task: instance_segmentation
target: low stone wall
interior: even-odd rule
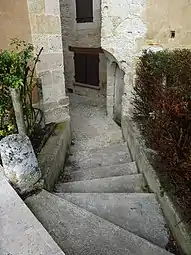
[[[131,153],[132,157],[136,162],[139,170],[143,173],[151,190],[158,195],[158,198],[160,202],[162,209],[167,221],[171,231],[178,244],[182,250],[185,254],[190,255],[191,253],[191,231],[188,227],[186,223],[182,221],[180,215],[177,210],[175,206],[167,193],[161,191],[161,184],[156,172],[150,163],[150,159],[152,155],[146,147],[139,131],[136,125],[130,117],[123,117],[122,122],[122,126],[123,134],[124,138],[127,143]]]
[[[59,124],[58,123],[54,132],[45,145],[41,151],[38,157],[39,165],[43,175],[44,183],[44,188],[49,191],[52,192],[54,187],[55,182],[57,181],[61,171],[63,170],[67,154],[69,150],[71,143],[71,132],[70,119],[62,123]]]

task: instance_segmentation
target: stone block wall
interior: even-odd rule
[[[31,28],[32,42],[35,48],[36,54],[43,46],[43,51],[41,56],[40,61],[37,65],[37,75],[41,81],[43,93],[43,104],[45,115],[45,119],[46,123],[53,122],[61,122],[68,118],[69,113],[68,110],[68,99],[65,94],[64,64],[63,56],[62,37],[61,29],[60,12],[59,0],[28,0],[28,5],[30,24]]]
[[[132,93],[131,95],[132,89],[134,60],[137,53],[137,43],[140,39],[144,37],[147,30],[146,25],[143,19],[143,9],[145,8],[146,2],[145,0],[124,0],[120,1],[110,0],[102,0],[102,8],[101,13],[102,17],[101,38],[101,46],[105,51],[109,61],[108,66],[108,81],[107,85],[108,87],[109,95],[107,95],[108,100],[111,104],[112,98],[111,92],[114,93],[113,89],[111,84],[113,79],[114,73],[112,69],[112,62],[116,62],[121,70],[124,71],[124,84],[123,103],[122,101],[123,109],[123,114],[128,116],[131,106],[131,102],[130,104]],[[111,113],[113,105],[108,105],[107,107]],[[113,98],[115,96],[113,93]]]
[[[75,46],[75,32],[76,34],[75,24],[76,20],[75,19],[76,15],[75,14],[75,5],[74,1],[70,0],[60,0],[60,4],[61,22],[61,28],[63,44],[64,57],[65,73],[66,88],[72,88],[73,86],[74,78],[75,74],[74,67],[74,56],[73,52],[70,52],[68,47],[71,46]]]
[[[189,0],[176,1],[170,0],[161,0],[160,3],[156,0],[123,0],[119,1],[113,0],[102,0],[101,11],[101,18],[102,22],[101,27],[101,45],[107,54],[110,54],[125,74],[124,79],[125,84],[123,98],[123,115],[127,116],[131,113],[132,103],[131,105],[132,93],[135,77],[135,66],[137,61],[137,57],[141,54],[142,50],[150,48],[156,50],[162,49],[187,48],[191,48],[190,40],[191,34],[191,27],[190,18],[191,6]],[[108,71],[108,86],[110,86],[110,81],[113,77],[109,77],[112,70]],[[108,68],[111,68],[112,62],[108,64]],[[113,107],[109,106],[107,107],[111,109]],[[107,61],[111,61],[109,57]]]

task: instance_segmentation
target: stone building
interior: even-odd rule
[[[172,48],[181,47],[190,48],[191,36],[191,25],[190,21],[191,5],[189,0],[176,1],[168,0],[144,0],[50,0],[21,0],[17,1],[13,0],[1,0],[0,7],[0,48],[6,48],[10,39],[15,37],[32,42],[37,52],[42,46],[44,49],[41,60],[37,67],[36,73],[41,80],[43,92],[43,105],[47,123],[53,121],[59,122],[68,118],[68,99],[66,95],[67,90],[90,97],[91,100],[101,104],[106,104],[108,114],[120,124],[122,115],[128,115],[130,111],[132,90],[135,72],[136,59],[141,53],[143,49],[151,48],[156,50],[164,48]]]

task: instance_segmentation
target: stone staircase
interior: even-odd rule
[[[155,194],[149,192],[145,182],[144,177],[137,169],[135,162],[132,162],[131,157],[126,145],[123,141],[119,127],[103,114],[100,115],[101,110],[96,108],[85,109],[80,103],[76,109],[76,100],[71,113],[73,123],[75,143],[71,150],[71,154],[59,183],[55,187],[55,193],[50,193],[44,190],[37,195],[27,198],[25,202],[63,251],[67,255],[159,255],[171,254],[167,249],[171,237]],[[100,121],[98,127],[92,134],[91,129],[86,132],[86,128],[90,128],[96,119]],[[86,110],[85,113],[81,110],[80,121],[78,113],[80,107]],[[95,111],[100,116],[95,119]],[[102,125],[102,131],[98,130]],[[94,112],[93,116],[89,113]]]

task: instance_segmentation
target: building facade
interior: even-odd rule
[[[122,116],[130,114],[132,93],[135,75],[136,62],[143,49],[151,49],[156,50],[168,48],[190,48],[191,43],[191,24],[189,20],[191,11],[191,4],[189,0],[176,1],[168,0],[161,0],[159,4],[157,0],[79,0],[29,0],[11,1],[1,0],[0,7],[0,48],[5,49],[8,45],[9,39],[15,37],[32,42],[37,52],[42,47],[44,48],[40,62],[37,67],[36,74],[41,80],[43,95],[43,106],[47,123],[53,121],[60,122],[69,117],[68,106],[69,102],[65,92],[70,91],[84,95],[100,104],[104,102],[107,107],[107,113],[120,124]]]

